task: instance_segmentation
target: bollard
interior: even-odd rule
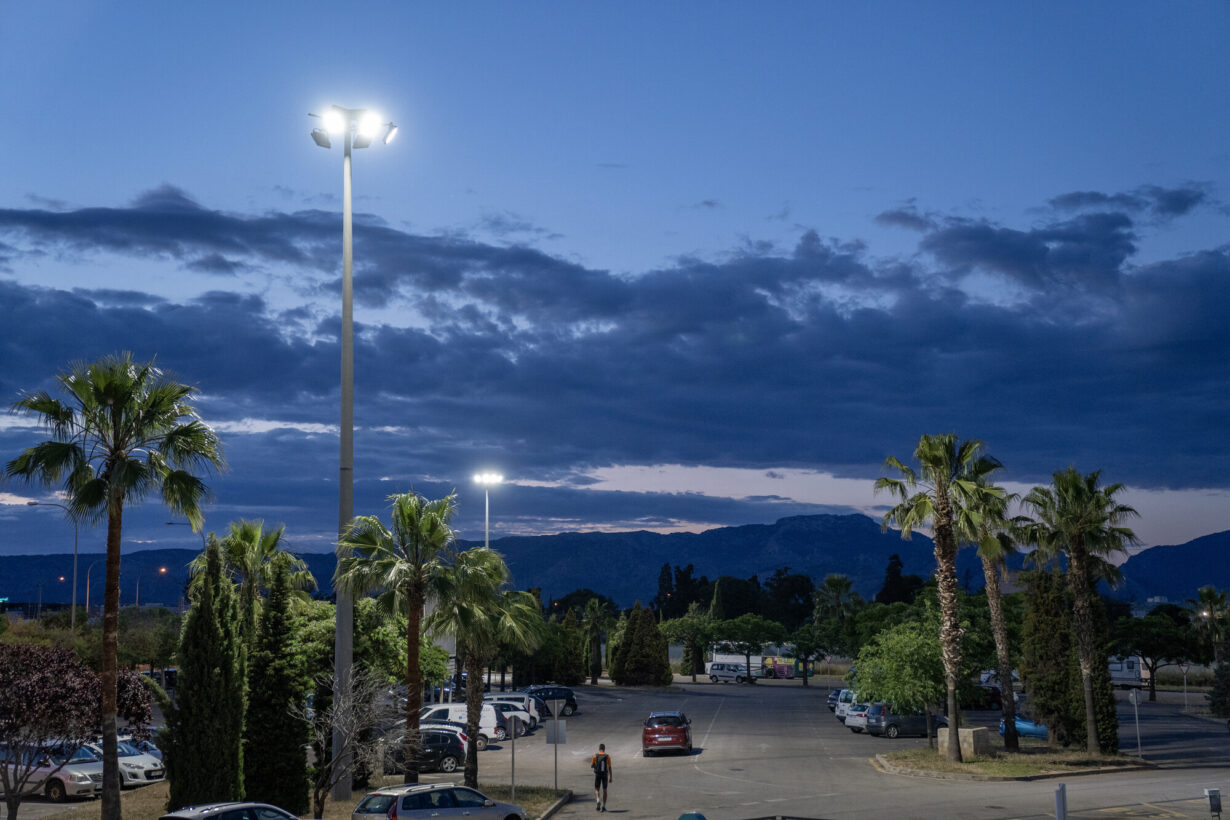
[[[1066,784],[1059,784],[1055,793],[1055,816],[1056,820],[1067,820]]]

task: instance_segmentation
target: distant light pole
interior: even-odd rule
[[[169,526],[187,526],[191,528],[193,526],[188,522],[168,521],[164,523]],[[202,540],[203,550],[207,548],[204,525],[203,524],[200,533]]]
[[[489,549],[489,490],[491,486],[500,484],[503,480],[503,476],[495,473],[482,473],[474,475],[474,481],[484,487],[485,503],[485,547]]]
[[[77,596],[78,537],[79,533],[78,521],[71,511],[67,506],[53,502],[42,502],[35,500],[27,501],[27,506],[53,506],[64,510],[74,525],[74,551],[73,574],[70,621],[70,629],[75,632],[75,620]]]
[[[352,198],[351,160],[352,150],[368,147],[380,131],[384,130],[383,142],[388,145],[397,133],[397,126],[391,122],[382,122],[380,115],[366,109],[349,109],[334,105],[322,115],[308,114],[321,119],[324,127],[311,130],[311,138],[322,148],[331,148],[331,137],[343,136],[343,265],[342,296],[340,450],[339,467],[339,539],[353,518],[353,465],[354,455],[353,432],[353,267]],[[353,653],[353,602],[350,594],[336,589],[334,699],[340,702],[343,687],[349,679]],[[331,753],[345,771],[350,769],[349,759],[345,759],[345,738],[340,730],[334,729]],[[349,777],[343,775],[334,786],[331,793],[335,800],[348,800],[351,795]]]
[[[89,620],[90,602],[89,604],[90,596],[90,576],[92,569],[99,561],[94,561],[88,566],[87,570],[86,585],[87,587],[85,600],[86,616],[87,624]]]
[[[138,576],[136,584],[135,597],[135,608],[139,609],[139,590],[140,576]],[[167,567],[159,567],[158,574],[165,575],[167,571]]]

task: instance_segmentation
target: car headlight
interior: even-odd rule
[[[69,780],[75,783],[90,783],[92,778],[87,774],[74,772],[69,775]]]
[[[132,770],[140,770],[142,767],[138,764],[125,762],[121,762],[121,766],[127,769]]]

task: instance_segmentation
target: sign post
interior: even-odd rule
[[[545,701],[553,719],[547,728],[546,742],[554,746],[554,778],[556,791],[558,791],[558,745],[566,743],[566,721],[562,720],[559,716],[566,703],[564,699],[551,699]]]
[[[1143,758],[1139,725],[1139,716],[1138,707],[1139,697],[1137,689],[1132,689],[1129,693],[1129,702],[1134,706],[1136,733],[1138,744],[1138,757]]]
[[[511,746],[511,795],[510,802],[515,803],[515,760],[516,740],[520,719],[515,715],[511,715],[511,722],[512,733]]]
[[[1183,674],[1184,682],[1184,710],[1185,714],[1188,710],[1187,685],[1187,677],[1190,666],[1188,662],[1180,663],[1180,668]]]

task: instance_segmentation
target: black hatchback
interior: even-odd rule
[[[455,772],[464,763],[465,750],[460,737],[453,731],[433,731],[429,728],[424,728],[420,735],[421,750],[418,755],[418,763],[421,771],[439,771],[447,773]],[[399,773],[404,771],[404,742],[402,737],[398,736],[388,745],[386,766],[390,772]]]

